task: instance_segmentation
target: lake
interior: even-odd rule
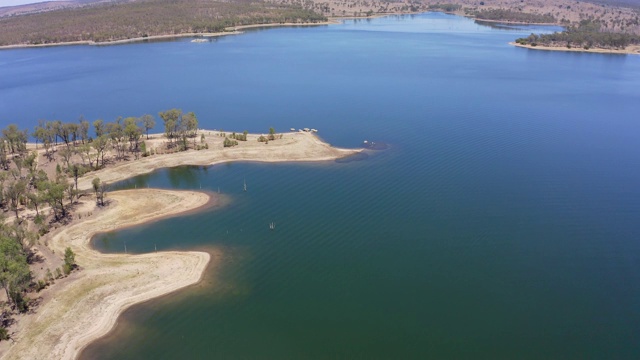
[[[294,164],[233,163],[215,166],[164,169],[117,184],[118,189],[142,186],[219,191],[226,200],[222,207],[98,236],[92,243],[103,252],[139,252],[159,250],[219,250],[222,255],[197,286],[133,307],[124,313],[112,333],[88,347],[81,356],[86,359],[248,358],[252,359],[347,358],[635,359],[640,357],[640,156],[640,56],[533,51],[512,47],[507,42],[534,32],[550,32],[558,28],[525,26],[487,27],[462,17],[431,13],[344,22],[339,25],[254,30],[200,44],[184,40],[100,47],[82,46],[0,51],[0,126],[15,122],[31,128],[39,118],[69,120],[137,116],[176,107],[197,113],[201,127],[252,132],[308,127],[320,129],[319,135],[336,146],[357,147],[367,140],[389,145],[358,161]]]

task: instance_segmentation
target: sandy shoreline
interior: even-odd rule
[[[572,48],[560,47],[538,46],[533,46],[520,44],[513,42],[509,42],[509,45],[534,50],[552,51],[575,52],[591,53],[606,54],[621,54],[640,55],[640,46],[628,46],[626,49],[620,50],[611,49],[613,50],[593,48],[586,49],[579,47]]]
[[[90,240],[95,234],[150,222],[172,216],[181,215],[219,204],[219,195],[200,192],[150,189],[137,189],[108,193],[107,200],[113,202],[105,208],[96,208],[92,198],[83,201],[76,213],[81,218],[52,232],[47,244],[55,254],[63,254],[67,245],[75,252],[77,263],[81,269],[39,293],[43,301],[33,314],[27,315],[21,319],[14,337],[15,341],[4,355],[3,359],[75,359],[87,345],[106,334],[114,327],[120,314],[130,306],[162,296],[199,282],[213,255],[214,261],[222,255],[214,250],[211,254],[206,252],[161,252],[138,255],[116,254],[103,254],[90,248]],[[333,160],[358,153],[363,149],[341,149],[332,147],[311,133],[303,132],[284,133],[282,138],[265,144],[257,141],[258,134],[249,135],[247,140],[232,148],[222,148],[223,137],[217,136],[217,131],[200,130],[211,140],[212,149],[197,151],[193,150],[171,154],[156,155],[138,160],[120,163],[89,174],[79,180],[79,189],[92,189],[91,180],[98,175],[103,181],[114,182],[162,168],[184,165],[209,165],[232,161],[278,162],[283,161],[322,161]],[[159,136],[148,143],[158,145],[165,141]]]
[[[96,211],[93,215],[75,223],[59,229],[49,240],[49,246],[60,255],[68,245],[76,254],[76,261],[81,270],[50,289],[51,293],[35,313],[24,318],[14,343],[4,358],[9,359],[74,359],[84,347],[94,340],[106,334],[115,324],[119,315],[130,306],[177,290],[199,282],[210,260],[210,254],[203,252],[163,252],[138,255],[114,254],[103,254],[92,249],[89,243],[92,236],[100,232],[109,231],[183,213],[209,204],[210,196],[204,193],[189,191],[174,191],[151,189],[117,191],[108,195],[114,204]]]
[[[312,133],[302,132],[294,132],[284,133],[282,139],[271,141],[268,144],[257,142],[258,134],[249,134],[246,142],[240,141],[238,146],[222,149],[222,142],[224,138],[216,136],[217,131],[204,130],[199,133],[205,133],[211,140],[219,142],[220,150],[208,150],[180,152],[168,155],[157,155],[130,162],[121,163],[89,174],[85,177],[79,179],[78,186],[80,190],[87,190],[92,189],[91,181],[95,176],[108,183],[113,183],[132,177],[152,172],[157,169],[185,165],[207,166],[234,161],[261,162],[308,162],[329,161],[353,155],[362,151],[362,149],[343,149],[334,147],[324,142]]]

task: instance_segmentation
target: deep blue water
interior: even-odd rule
[[[390,144],[386,151],[373,152],[363,161],[315,164],[226,164],[209,168],[187,167],[161,170],[119,185],[220,190],[229,201],[224,207],[103,235],[93,242],[102,251],[120,252],[125,241],[130,252],[172,249],[219,249],[224,253],[219,266],[209,271],[202,285],[138,306],[124,313],[114,333],[86,349],[85,359],[143,358],[349,358],[634,359],[640,357],[640,160],[638,148],[640,129],[640,57],[630,56],[531,51],[508,46],[508,42],[532,32],[556,30],[537,27],[489,28],[464,18],[440,14],[423,14],[308,28],[284,28],[254,31],[201,44],[180,41],[103,47],[68,47],[0,51],[0,110],[6,123],[33,124],[36,119],[116,118],[178,107],[198,114],[202,127],[257,131],[307,127],[319,128],[321,137],[339,146],[360,146],[364,139]],[[269,222],[277,222],[276,231],[268,231]],[[250,191],[241,192],[245,177]]]

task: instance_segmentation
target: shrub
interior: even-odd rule
[[[7,340],[9,339],[9,335],[7,329],[3,327],[0,327],[0,341],[3,340]]]

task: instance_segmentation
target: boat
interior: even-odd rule
[[[274,230],[275,228],[275,223],[273,222],[272,221],[269,225],[270,230]]]
[[[244,181],[243,190],[246,192],[247,191],[246,178]]]

